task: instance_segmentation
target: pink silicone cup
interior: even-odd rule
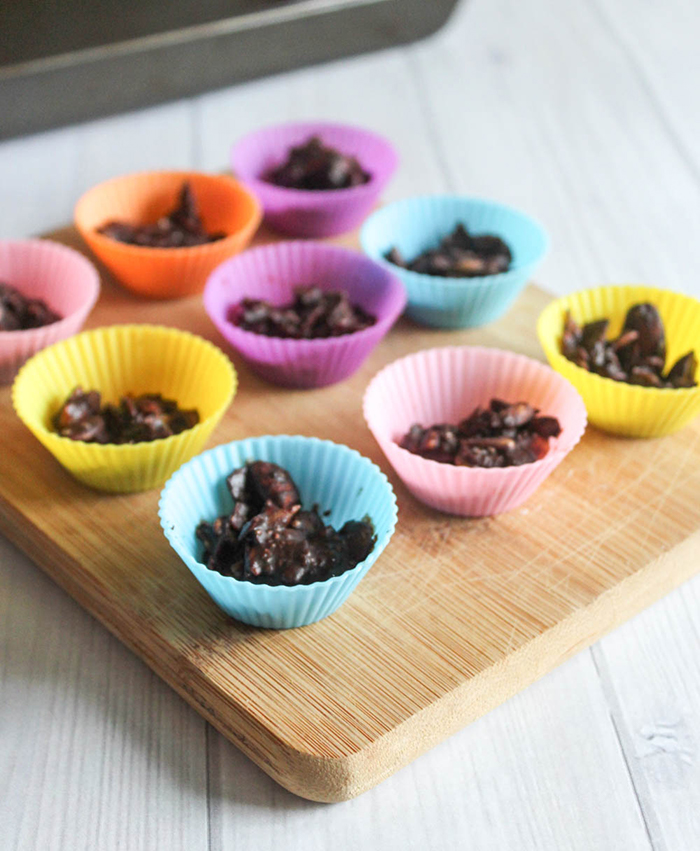
[[[392,144],[381,136],[359,127],[325,122],[306,122],[277,125],[259,130],[246,136],[235,144],[231,151],[231,163],[235,175],[254,192],[264,207],[266,222],[280,232],[303,237],[322,237],[340,234],[355,229],[369,213],[398,166],[398,155]],[[372,178],[365,184],[347,189],[310,191],[278,187],[262,178],[272,168],[284,162],[291,147],[305,142],[314,135],[319,136],[324,143],[356,158]]]
[[[221,264],[209,277],[204,292],[204,306],[209,316],[228,343],[242,355],[256,372],[269,381],[283,386],[308,388],[329,385],[347,378],[357,370],[372,350],[390,329],[405,307],[406,296],[403,284],[391,272],[363,255],[346,249],[318,243],[291,241],[277,243],[249,250]],[[292,301],[294,286],[315,284],[324,289],[346,290],[352,302],[359,305],[376,318],[375,324],[361,331],[342,336],[323,339],[300,340],[269,337],[241,329],[228,320],[230,309],[244,298],[264,299],[278,305]]]
[[[10,384],[23,363],[40,350],[53,343],[71,336],[79,331],[98,298],[100,286],[98,273],[93,265],[78,252],[65,246],[48,240],[29,239],[25,240],[0,240],[0,281],[15,287],[28,297],[42,299],[63,318],[59,321],[40,328],[14,331],[0,331],[0,384]]]
[[[434,508],[449,513],[467,516],[491,516],[515,509],[531,495],[579,441],[585,429],[587,417],[582,397],[568,381],[548,367],[527,357],[503,350],[474,347],[448,347],[425,350],[397,360],[380,371],[368,386],[363,403],[364,416],[375,438],[402,481],[416,498]],[[528,401],[545,414],[557,417],[562,427],[560,437],[550,440],[550,450],[543,459],[523,466],[491,469],[460,467],[425,459],[399,447],[398,442],[414,422],[427,426],[443,422],[459,422],[478,405],[485,406],[494,396],[511,402]]]

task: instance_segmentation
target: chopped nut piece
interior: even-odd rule
[[[695,375],[697,370],[697,359],[694,351],[690,351],[685,355],[678,359],[669,372],[667,376],[667,381],[671,383],[674,387],[694,387],[697,383],[695,379]]]
[[[43,300],[27,298],[18,289],[0,281],[0,331],[7,331],[24,330],[42,327],[60,321],[62,317],[55,313]]]
[[[610,320],[604,319],[589,323],[581,329],[567,311],[561,341],[561,352],[566,358],[582,368],[613,380],[641,386],[663,388],[696,387],[697,360],[693,351],[685,355],[675,363],[664,377],[663,373],[666,353],[665,331],[660,315],[655,307],[647,302],[631,306],[627,313],[621,334],[614,340],[604,339]]]
[[[353,333],[375,324],[376,320],[361,307],[350,302],[347,293],[340,291],[325,291],[316,286],[302,286],[294,288],[295,297],[293,303],[277,306],[263,300],[245,299],[229,310],[229,320],[242,329],[267,336],[297,339],[329,338]]]
[[[168,248],[191,247],[210,243],[225,238],[226,234],[222,232],[209,233],[205,230],[199,213],[194,195],[188,182],[184,182],[180,193],[177,206],[168,214],[160,218],[155,224],[143,225],[133,225],[125,222],[113,221],[98,228],[98,232],[117,241],[137,246],[157,248]]]
[[[265,179],[269,182],[287,188],[310,190],[334,190],[348,188],[367,183],[372,176],[365,172],[355,157],[345,155],[332,147],[324,145],[319,136],[313,136],[305,143],[291,148],[286,162],[269,172]]]
[[[424,274],[455,278],[466,277],[481,277],[501,273],[507,271],[512,261],[512,254],[507,244],[499,237],[492,235],[471,236],[464,225],[459,223],[452,233],[443,238],[436,248],[426,250],[410,261],[405,261],[400,252],[394,246],[385,255],[385,259],[397,266],[413,271]]]
[[[435,425],[427,428],[414,424],[400,442],[401,447],[430,460],[464,466],[493,468],[520,465],[533,462],[543,457],[548,451],[550,437],[557,437],[561,432],[561,427],[557,419],[551,416],[538,416],[538,410],[525,402],[510,404],[498,399],[492,399],[488,409],[477,407],[470,415],[456,426],[445,424]]]
[[[281,585],[308,584],[342,574],[367,558],[375,544],[374,530],[370,520],[348,521],[338,531],[324,524],[315,506],[308,512],[301,507],[299,494],[295,484],[286,470],[270,462],[256,461],[234,470],[227,480],[234,502],[233,513],[218,518],[212,523],[203,520],[196,529],[196,535],[204,547],[203,559],[208,568],[227,576],[260,584]],[[249,518],[241,525],[243,517]]]
[[[94,390],[85,392],[78,386],[53,418],[54,427],[61,436],[80,441],[104,444],[120,444],[145,442],[171,436],[193,427],[200,421],[197,410],[181,410],[173,400],[164,399],[160,394],[146,394],[135,397],[128,395],[122,397],[118,405],[106,404],[102,407],[100,393]]]

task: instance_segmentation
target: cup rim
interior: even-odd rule
[[[104,247],[110,250],[143,258],[147,252],[153,257],[168,257],[173,259],[214,252],[238,242],[249,234],[255,233],[261,223],[263,215],[262,205],[257,197],[243,182],[228,174],[213,174],[197,170],[155,169],[128,173],[110,178],[95,185],[83,193],[75,204],[73,217],[75,226],[85,240],[94,240],[96,245]],[[94,226],[85,226],[81,221],[81,207],[92,193],[128,179],[144,179],[154,175],[187,179],[193,176],[200,177],[224,184],[234,191],[237,196],[243,196],[251,206],[250,214],[242,225],[235,231],[216,241],[194,246],[184,246],[167,248],[135,245],[124,243],[101,234]]]
[[[517,273],[530,273],[546,257],[550,247],[550,238],[545,228],[539,220],[519,208],[481,196],[464,195],[456,193],[426,193],[399,199],[383,206],[371,213],[360,229],[359,239],[363,252],[375,261],[392,268],[397,269],[397,273],[414,282],[438,284],[447,288],[471,291],[493,287],[493,285],[506,282]],[[450,278],[418,272],[397,266],[369,249],[367,243],[367,236],[380,217],[387,214],[389,210],[401,207],[409,208],[436,200],[449,203],[454,202],[479,205],[495,208],[511,213],[530,223],[536,229],[541,240],[541,248],[535,257],[525,263],[513,265],[506,271],[494,274],[469,278]]]
[[[377,264],[375,260],[359,252],[340,246],[309,240],[296,239],[279,241],[249,249],[245,254],[266,253],[272,254],[280,250],[278,246],[292,244],[304,247],[300,250],[312,251],[329,255],[344,255],[352,258],[353,262],[371,264],[384,272],[384,283],[388,290],[393,290],[402,297],[396,308],[381,317],[376,317],[375,323],[363,329],[343,335],[319,338],[289,338],[260,334],[240,327],[231,322],[221,313],[210,306],[211,294],[228,266],[233,265],[241,259],[243,255],[237,255],[228,259],[213,270],[206,282],[203,294],[203,300],[206,313],[222,334],[224,322],[227,331],[247,341],[260,340],[269,340],[280,341],[291,347],[308,346],[318,348],[323,346],[334,347],[342,345],[350,339],[359,341],[373,338],[379,330],[383,334],[388,332],[404,311],[407,301],[407,295],[403,284],[397,275]]]
[[[244,438],[216,446],[197,455],[185,463],[169,477],[162,489],[158,504],[158,514],[163,532],[171,547],[185,564],[189,567],[187,560],[190,559],[197,567],[214,575],[225,581],[261,591],[251,593],[299,594],[308,589],[332,587],[345,581],[347,577],[363,567],[368,558],[376,553],[375,560],[380,556],[393,536],[398,520],[398,507],[395,493],[389,480],[379,466],[358,451],[346,445],[313,436],[284,434],[272,435],[267,434]],[[388,530],[375,544],[371,553],[362,561],[340,575],[306,584],[289,585],[271,585],[228,577],[210,568],[188,553],[186,559],[181,551],[176,547],[173,533],[176,526],[166,518],[166,502],[178,476],[188,467],[203,463],[203,459],[225,448],[251,441],[268,440],[274,441],[289,440],[306,444],[322,444],[332,446],[334,452],[339,449],[367,463],[372,474],[378,476],[384,487],[384,492],[390,503],[392,511]]]
[[[653,395],[678,399],[700,393],[700,379],[695,387],[683,388],[660,388],[637,385],[615,380],[587,370],[564,357],[560,350],[556,340],[550,337],[544,330],[544,326],[550,315],[565,307],[573,297],[583,294],[615,289],[620,290],[635,290],[641,288],[647,291],[653,299],[653,294],[669,294],[673,297],[682,299],[700,311],[700,301],[692,296],[672,290],[645,284],[604,284],[575,291],[565,296],[558,297],[545,306],[538,316],[536,330],[539,341],[554,370],[561,375],[560,366],[571,368],[574,374],[584,382],[588,380],[605,382],[609,386],[615,385],[620,393],[642,393],[649,397]],[[700,359],[700,348],[695,352]]]
[[[32,427],[20,411],[17,397],[21,380],[33,361],[44,353],[75,338],[98,334],[116,328],[122,333],[163,332],[193,340],[209,349],[212,354],[221,359],[221,363],[226,367],[229,381],[229,388],[227,392],[225,402],[207,417],[201,420],[191,428],[177,434],[151,441],[143,441],[127,444],[104,444],[81,442],[88,451],[100,452],[109,451],[124,455],[137,452],[146,444],[164,445],[198,433],[213,420],[218,419],[231,403],[238,389],[238,377],[235,368],[222,350],[211,342],[191,332],[168,326],[149,324],[128,323],[97,327],[82,332],[64,340],[57,341],[34,355],[20,369],[12,385],[12,404],[15,411],[25,425],[54,440],[67,444],[73,444],[77,442],[45,427],[41,421],[32,421]]]
[[[43,251],[63,253],[70,257],[72,261],[84,264],[84,269],[91,279],[91,292],[81,305],[55,322],[36,328],[8,330],[0,330],[0,339],[7,340],[29,340],[45,333],[49,329],[60,332],[77,317],[82,315],[87,316],[93,309],[99,297],[101,285],[99,273],[92,262],[80,252],[71,247],[49,239],[35,238],[26,239],[0,239],[0,250],[5,245],[28,245]]]
[[[377,187],[381,188],[396,170],[399,160],[398,152],[389,139],[376,132],[357,125],[328,121],[292,121],[264,126],[245,135],[236,141],[230,148],[230,160],[235,175],[241,180],[257,189],[268,194],[278,194],[279,198],[290,201],[294,199],[309,201],[322,198],[349,199],[366,194],[370,190],[374,191]],[[391,159],[390,165],[379,174],[371,172],[369,181],[353,187],[321,190],[311,190],[279,186],[263,179],[259,173],[240,169],[236,159],[239,147],[257,137],[264,138],[273,131],[307,127],[320,133],[325,129],[339,130],[371,137],[382,145]]]
[[[418,351],[396,359],[377,372],[370,381],[363,395],[362,408],[365,422],[384,452],[382,441],[389,442],[401,457],[428,469],[438,465],[442,468],[450,468],[456,471],[453,475],[461,477],[465,479],[476,474],[493,477],[512,476],[519,470],[530,470],[549,465],[553,458],[563,458],[579,443],[584,433],[588,422],[585,404],[581,395],[575,386],[562,375],[546,364],[525,355],[496,347],[474,346],[442,346]],[[379,378],[399,363],[409,359],[421,359],[427,352],[453,350],[474,352],[476,357],[507,356],[510,360],[525,361],[548,373],[554,383],[564,386],[572,394],[571,401],[579,407],[575,426],[571,428],[567,440],[551,448],[541,459],[519,466],[485,468],[453,465],[425,458],[402,447],[390,435],[382,435],[381,441],[372,425],[368,410],[370,402],[370,390]]]

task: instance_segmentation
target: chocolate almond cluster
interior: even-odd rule
[[[42,327],[59,321],[63,318],[56,313],[42,300],[29,298],[25,296],[16,288],[6,283],[0,282],[0,331],[7,331],[24,330]]]
[[[181,189],[176,207],[152,225],[137,225],[116,221],[110,222],[99,228],[98,232],[117,241],[138,246],[156,248],[174,248],[198,246],[223,239],[227,235],[222,232],[208,233],[204,228],[195,198],[189,183],[185,182]]]
[[[367,183],[371,177],[361,166],[355,157],[345,155],[336,149],[324,145],[319,136],[313,136],[307,142],[291,148],[287,160],[280,166],[270,171],[266,177],[267,181],[282,187],[309,190],[334,190],[347,188]]]
[[[304,339],[336,337],[356,332],[375,324],[376,319],[359,306],[351,303],[346,292],[338,291],[325,291],[316,286],[301,286],[294,289],[294,301],[286,305],[276,306],[264,300],[246,299],[231,309],[229,317],[234,324],[245,330],[272,337]]]
[[[453,278],[481,277],[501,273],[507,271],[512,261],[512,254],[509,247],[500,237],[493,235],[472,236],[461,222],[455,228],[453,232],[442,239],[436,248],[428,249],[409,261],[405,260],[396,247],[392,248],[385,256],[388,261],[407,270],[429,275]]]
[[[554,416],[539,416],[539,411],[524,401],[513,404],[493,398],[487,408],[477,407],[468,417],[456,425],[440,424],[425,428],[418,424],[413,425],[400,442],[401,447],[430,460],[462,466],[490,468],[516,466],[531,463],[544,457],[549,449],[549,438],[559,436],[562,427]]]
[[[658,310],[651,303],[638,303],[629,309],[620,335],[614,339],[606,339],[610,320],[601,319],[579,326],[567,311],[561,345],[562,353],[566,358],[584,369],[614,380],[635,385],[660,388],[686,388],[696,386],[697,358],[693,350],[680,357],[665,374],[666,343],[664,326]]]
[[[102,405],[100,392],[93,390],[85,392],[79,387],[74,390],[54,417],[53,423],[56,431],[62,436],[78,441],[103,444],[130,444],[156,440],[174,435],[192,427],[200,421],[197,410],[181,410],[175,401],[166,399],[159,394],[147,394],[136,396],[127,395],[121,398],[118,405],[108,404]]]
[[[226,481],[234,503],[233,512],[219,517],[213,523],[202,521],[196,529],[196,535],[204,547],[203,559],[208,568],[230,577],[259,584],[280,585],[308,584],[337,576],[353,568],[370,554],[375,544],[374,531],[370,520],[348,521],[338,531],[324,524],[316,508],[303,510],[297,487],[286,470],[271,462],[255,461],[233,471]]]

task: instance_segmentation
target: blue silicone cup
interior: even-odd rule
[[[404,282],[408,296],[407,314],[419,323],[444,328],[474,327],[486,324],[498,318],[509,308],[546,254],[549,240],[542,226],[530,217],[513,208],[487,200],[462,196],[434,195],[409,198],[387,205],[369,217],[360,231],[360,241],[363,249],[370,258],[387,266]],[[383,259],[394,245],[406,259],[411,259],[427,249],[434,247],[461,222],[474,235],[489,234],[500,236],[510,247],[514,259],[508,272],[479,278],[460,279],[432,276],[403,269]]]
[[[201,454],[182,466],[166,483],[160,498],[159,515],[166,538],[216,604],[235,619],[254,626],[277,629],[300,627],[321,620],[336,611],[349,596],[388,544],[397,523],[396,498],[387,478],[374,463],[346,446],[311,437],[282,435],[255,437],[222,445]],[[226,477],[236,468],[252,460],[270,461],[287,469],[297,485],[305,509],[317,504],[326,522],[338,528],[351,519],[371,518],[376,533],[376,544],[367,559],[340,576],[308,585],[289,586],[266,586],[227,577],[209,569],[201,562],[202,550],[194,531],[201,520],[210,521],[232,509],[233,503],[226,485]]]

